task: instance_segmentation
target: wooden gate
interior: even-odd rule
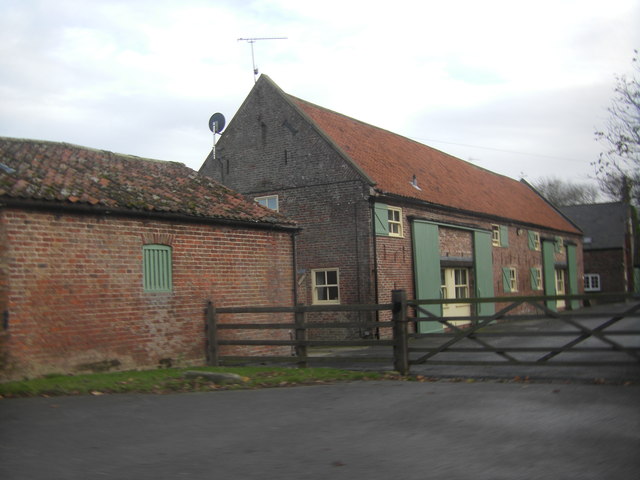
[[[627,302],[619,312],[611,312],[611,305],[597,310],[589,309],[558,312],[547,307],[547,301],[564,300],[567,305],[578,300],[595,299],[589,296],[519,297],[502,297],[464,300],[471,304],[488,302],[505,305],[492,315],[469,317],[450,317],[436,316],[425,305],[446,302],[441,300],[405,300],[401,293],[395,299],[403,305],[396,308],[408,312],[412,310],[416,312],[416,317],[405,317],[405,327],[396,330],[407,339],[401,342],[407,345],[405,350],[406,358],[396,362],[408,372],[411,365],[429,364],[434,365],[474,365],[587,366],[591,365],[606,366],[637,365],[640,359],[640,300],[629,297]],[[410,324],[423,321],[439,323],[444,326],[444,332],[432,334],[408,333]],[[526,305],[531,306],[530,313],[513,313]],[[421,330],[414,326],[416,332]]]
[[[606,296],[580,295],[555,296],[472,298],[462,300],[481,312],[496,311],[489,315],[454,317],[433,314],[433,304],[460,303],[462,299],[440,300],[407,300],[405,290],[393,290],[391,304],[275,307],[236,307],[216,308],[211,301],[205,313],[208,334],[207,355],[209,364],[259,362],[288,362],[303,367],[315,362],[334,363],[364,362],[390,365],[402,375],[408,374],[412,365],[477,365],[568,366],[637,366],[640,362],[640,297],[617,294],[616,299],[624,298],[628,301],[615,309],[610,304],[594,308],[559,312],[548,307],[560,299],[570,306],[586,301],[601,302]],[[307,312],[366,311],[391,311],[391,321],[361,323],[309,322],[304,318]],[[388,330],[390,334],[381,338],[350,340],[308,340],[308,329],[343,328],[354,326]],[[219,356],[219,345],[291,347],[291,355],[282,356]],[[229,323],[217,319],[221,315],[252,315],[265,313],[290,315],[293,319],[290,323],[240,322]],[[219,337],[219,331],[255,332],[267,330],[289,330],[290,337],[278,340],[249,338],[249,334],[236,335],[233,339]],[[310,347],[361,347],[357,356],[311,357]],[[431,322],[443,326],[439,333],[421,333],[435,330],[419,326],[423,322]],[[480,308],[480,303],[490,303],[493,308]],[[493,305],[501,307],[495,311]]]

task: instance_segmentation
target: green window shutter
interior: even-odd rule
[[[501,225],[500,228],[500,241],[501,247],[507,247],[509,246],[508,235],[508,227],[506,226]]]
[[[151,244],[149,245],[143,245],[143,283],[144,291],[149,292],[168,292],[172,291],[172,251],[171,246]]]
[[[416,299],[439,299],[441,290],[439,232],[437,225],[415,220],[412,224],[412,235],[414,255],[415,283]],[[434,322],[418,322],[418,333],[429,333],[442,331],[442,326]],[[442,305],[422,305],[421,307],[435,315],[442,316]],[[418,317],[426,317],[424,313],[418,310]]]
[[[575,295],[579,294],[578,280],[577,267],[577,257],[576,246],[571,244],[566,244],[567,252],[567,263],[568,285],[570,295]],[[572,309],[577,309],[579,306],[579,300],[571,300],[570,303]]]
[[[376,203],[374,206],[374,216],[375,234],[379,236],[389,236],[388,215],[388,205],[380,203]]]
[[[562,248],[561,237],[557,236],[555,238],[554,251],[557,253],[562,253]]]
[[[537,269],[533,267],[531,268],[530,269],[530,275],[531,289],[535,291],[536,290],[540,289],[540,285],[538,283]]]
[[[490,232],[486,232],[474,231],[474,259],[476,296],[480,298],[494,296],[493,262],[492,261],[492,236]],[[480,316],[492,315],[496,312],[494,303],[478,303],[477,312]]]
[[[528,248],[531,250],[535,250],[535,231],[528,230]]]
[[[542,243],[543,271],[543,278],[544,294],[548,296],[552,296],[556,295],[555,268],[555,245],[553,241],[543,240]],[[556,301],[550,300],[546,302],[548,308],[555,310],[556,308]]]
[[[503,284],[504,292],[507,293],[511,292],[510,272],[510,268],[506,267],[502,267]]]

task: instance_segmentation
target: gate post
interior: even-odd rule
[[[208,339],[207,352],[207,362],[209,366],[219,366],[217,336],[217,318],[214,303],[209,300],[207,304],[206,313],[207,339]]]
[[[407,305],[406,290],[392,290],[392,308],[393,336],[394,344],[393,348],[394,362],[394,369],[402,375],[407,375],[409,371],[408,338]]]
[[[307,345],[300,345],[298,342],[307,340],[307,331],[304,325],[305,321],[305,315],[304,311],[296,309],[295,316],[295,339],[296,343],[295,348],[295,353],[298,360],[297,364],[298,368],[307,368],[308,365],[307,360]],[[296,306],[301,307],[304,305],[300,303]]]

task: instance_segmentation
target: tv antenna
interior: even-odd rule
[[[256,37],[252,38],[238,38],[238,41],[244,41],[248,42],[251,46],[251,50],[253,69],[254,79],[254,83],[257,82],[258,70],[255,63],[254,50],[253,44],[257,41],[266,40],[272,40],[287,39],[287,37]]]

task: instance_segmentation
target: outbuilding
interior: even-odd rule
[[[178,163],[146,159],[63,143],[0,137],[0,337],[0,376],[12,378],[58,372],[70,373],[106,369],[154,368],[160,366],[199,364],[206,362],[205,308],[209,299],[219,306],[258,305],[292,305],[294,301],[293,244],[297,226],[282,215],[245,199],[230,189]],[[287,330],[275,330],[270,335],[287,338]],[[240,353],[261,354],[263,346]],[[280,321],[291,321],[282,315]]]

